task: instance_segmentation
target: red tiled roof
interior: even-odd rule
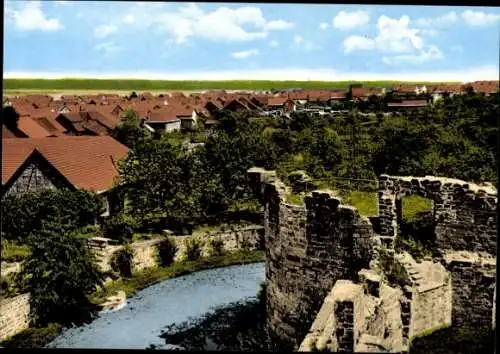
[[[20,139],[7,139],[4,143],[2,165],[2,185],[7,182],[30,155],[36,149],[71,183],[76,187],[98,192],[109,189],[118,175],[115,164],[128,153],[129,149],[114,139],[108,136],[100,137],[80,136],[82,137],[67,136],[58,138]]]
[[[267,101],[267,105],[270,106],[281,106],[289,99],[286,97],[269,97]]]
[[[60,123],[56,121],[55,117],[47,117],[41,116],[43,117],[31,117],[31,119],[41,126],[44,130],[48,131],[51,135],[59,136],[62,135],[67,132],[67,129],[60,124]]]
[[[18,129],[28,136],[30,138],[38,138],[47,137],[53,135],[45,129],[38,123],[30,117],[21,117],[18,121]]]
[[[388,107],[422,107],[427,106],[427,101],[425,100],[404,100],[400,102],[392,102],[388,103]]]
[[[17,136],[3,124],[2,125],[2,138],[6,139],[13,138],[17,138]]]

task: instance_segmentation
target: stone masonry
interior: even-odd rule
[[[252,187],[264,203],[264,222],[266,253],[267,309],[268,313],[267,322],[272,341],[284,348],[293,348],[298,346],[308,331],[325,297],[338,279],[354,279],[357,275],[353,269],[367,267],[369,262],[373,235],[368,220],[360,216],[356,209],[342,204],[340,199],[329,192],[313,192],[305,199],[305,205],[298,206],[286,203],[284,198],[289,189],[277,180],[274,173],[255,168],[248,172]]]
[[[260,249],[262,244],[263,230],[262,226],[256,225],[252,225],[233,229],[235,230],[224,232],[210,232],[193,236],[194,235],[180,236],[171,236],[170,238],[174,241],[178,248],[175,259],[178,260],[183,256],[185,248],[185,242],[189,239],[197,239],[202,242],[202,256],[208,255],[209,251],[209,246],[207,240],[214,239],[222,241],[224,250],[231,251],[241,248],[245,244],[251,249]],[[139,271],[148,268],[152,268],[157,266],[156,249],[157,244],[163,240],[162,238],[150,240],[133,242],[131,246],[134,251],[133,266],[133,271]],[[104,248],[95,250],[102,270],[107,271],[111,270],[110,261],[113,254],[125,246],[108,245]]]
[[[29,300],[29,294],[23,294],[12,298],[2,299],[0,301],[0,342],[23,330],[29,326],[29,315],[30,311]]]
[[[490,185],[479,186],[459,180],[446,178],[429,176],[416,178],[412,177],[401,177],[381,175],[379,181],[379,205],[380,235],[393,238],[396,234],[398,215],[400,211],[396,203],[401,197],[415,194],[433,200],[433,211],[435,226],[436,245],[441,249],[463,250],[474,252],[485,252],[496,256],[497,244],[497,193],[495,188]]]
[[[341,199],[327,191],[314,191],[307,196],[303,205],[287,204],[284,197],[290,190],[276,176],[275,172],[252,167],[248,172],[249,184],[264,205],[264,224],[266,248],[267,326],[270,339],[277,347],[310,351],[314,347],[333,351],[408,352],[411,339],[451,325],[490,328],[494,322],[495,275],[496,231],[496,190],[489,185],[479,186],[462,181],[435,177],[422,178],[381,176],[379,186],[379,218],[376,233],[369,219],[361,217],[355,208],[342,204]],[[394,253],[393,244],[401,217],[401,197],[415,193],[433,201],[435,228],[435,241],[438,251],[435,257],[416,262],[408,253]],[[405,284],[390,283],[377,261],[381,246],[394,256],[394,262],[400,265],[407,279]]]

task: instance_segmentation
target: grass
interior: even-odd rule
[[[59,324],[55,323],[50,323],[47,327],[39,328],[29,328],[15,335],[9,339],[2,342],[1,345],[5,348],[42,348],[56,338],[62,330],[63,326]]]
[[[25,245],[19,245],[11,241],[3,240],[1,244],[1,257],[2,261],[9,262],[17,262],[22,261],[28,257],[30,253],[29,247]]]
[[[299,194],[289,193],[286,196],[286,202],[295,205],[302,205],[304,201],[305,196],[303,194]]]
[[[360,214],[369,217],[377,216],[377,193],[370,192],[356,191],[347,191],[340,194],[344,205],[345,204],[351,205],[357,208]]]
[[[175,262],[170,266],[163,268],[159,268],[149,269],[134,273],[132,277],[127,279],[120,279],[107,285],[102,289],[98,291],[91,296],[91,301],[95,304],[99,304],[105,301],[107,297],[114,295],[118,291],[124,291],[127,296],[133,295],[137,291],[167,279],[189,274],[200,270],[224,267],[239,264],[246,264],[265,261],[265,256],[264,251],[237,251],[235,252],[228,252],[221,256],[205,257],[195,261],[187,261]]]
[[[107,79],[76,79],[72,78],[60,79],[4,79],[4,93],[26,90],[32,90],[33,92],[64,91],[72,90],[87,91],[91,90],[104,91],[150,91],[173,90],[186,91],[212,89],[241,90],[264,90],[294,88],[313,89],[346,88],[352,83],[358,83],[354,81],[277,81],[255,80],[240,80],[226,81],[222,80],[212,81],[199,81],[185,80],[181,81],[165,80]],[[399,81],[368,81],[363,83],[365,87],[377,87],[390,86]],[[417,84],[430,84],[427,82],[421,82]]]
[[[403,218],[408,221],[417,219],[420,213],[430,211],[432,210],[432,200],[424,198],[417,195],[410,195],[412,196],[402,198]]]

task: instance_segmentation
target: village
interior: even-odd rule
[[[425,140],[435,126],[443,134],[437,138],[448,144],[454,131],[448,124],[456,124],[464,130],[458,106],[465,105],[477,120],[483,119],[478,110],[484,107],[490,117],[499,89],[499,81],[477,81],[464,84],[399,84],[384,88],[366,88],[361,84],[351,84],[348,89],[314,90],[295,89],[263,91],[205,91],[198,93],[168,92],[163,93],[133,92],[126,97],[111,93],[87,94],[33,94],[4,96],[2,120],[2,209],[4,217],[2,235],[7,241],[2,247],[2,300],[6,310],[0,325],[1,338],[11,347],[40,346],[32,337],[23,338],[25,331],[46,331],[54,321],[57,329],[44,337],[43,346],[56,337],[67,323],[50,312],[51,322],[30,322],[39,309],[31,307],[34,285],[26,286],[27,272],[38,272],[39,242],[46,242],[57,250],[58,238],[70,243],[85,240],[84,246],[95,256],[104,278],[94,282],[85,295],[103,311],[119,311],[136,288],[200,269],[266,261],[264,239],[269,239],[269,215],[251,194],[245,175],[252,165],[276,170],[292,188],[279,201],[290,208],[302,208],[309,192],[315,188],[333,189],[364,215],[372,217],[385,210],[376,199],[381,170],[397,171],[397,163],[416,150],[423,155],[413,157],[424,167],[436,148],[446,151],[438,139],[429,149]],[[479,167],[460,168],[456,159],[442,160],[440,175],[452,169],[465,180],[481,180],[486,188],[492,188],[493,163],[485,153],[476,160]],[[407,223],[423,223],[432,203],[422,198],[405,205],[415,219]],[[486,133],[472,139],[479,149],[490,149],[493,133],[488,128],[492,118],[486,118]],[[399,246],[398,251],[423,253],[421,240]],[[82,266],[73,277],[93,271],[91,265]],[[65,305],[44,299],[55,309]],[[414,134],[418,135],[416,148],[411,145]],[[74,255],[87,252],[75,246]],[[399,163],[408,171],[412,162]],[[457,123],[445,119],[457,115]],[[449,154],[463,153],[454,147]],[[123,285],[131,281],[133,290]],[[415,240],[423,235],[416,231]],[[293,340],[301,340],[304,333]]]
[[[74,188],[83,188],[102,193],[111,187],[116,172],[112,165],[127,154],[128,148],[109,137],[111,131],[118,125],[126,111],[130,110],[136,113],[145,128],[152,132],[158,133],[201,128],[208,131],[218,122],[214,117],[218,111],[242,111],[254,117],[277,116],[288,116],[293,112],[304,112],[321,115],[338,112],[348,102],[382,102],[373,108],[387,112],[424,108],[444,97],[463,94],[469,90],[488,96],[498,92],[498,81],[479,81],[461,85],[440,84],[424,86],[401,84],[388,88],[364,88],[358,84],[350,85],[349,89],[315,90],[296,89],[276,92],[236,92],[214,91],[186,94],[175,92],[154,95],[146,92],[125,97],[114,94],[74,95],[28,95],[5,97],[2,106],[11,108],[9,115],[15,117],[15,123],[11,123],[6,112],[2,122],[3,156],[2,186],[4,195],[21,190],[16,180],[22,176],[32,178],[22,171],[35,152],[44,159]],[[81,171],[87,171],[89,179],[81,175]],[[78,136],[89,137],[85,139],[73,139]]]

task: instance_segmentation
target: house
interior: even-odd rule
[[[181,129],[181,120],[173,109],[168,106],[158,110],[152,111],[150,110],[146,116],[146,119],[144,120],[144,124],[148,130],[153,131],[160,133],[165,132],[169,132]]]
[[[67,130],[72,135],[109,135],[112,129],[118,124],[119,120],[108,117],[95,110],[90,111],[84,111],[64,113],[58,115],[55,120]]]
[[[392,110],[392,111],[396,110],[411,109],[415,109],[424,108],[428,106],[428,104],[427,100],[401,100],[403,101],[395,102],[388,102],[387,105],[388,110]]]
[[[18,121],[18,129],[26,135],[27,137],[32,138],[53,137],[57,136],[41,126],[38,122],[30,117],[21,117]]]
[[[224,105],[223,109],[226,110],[233,112],[249,112],[252,110],[251,109],[246,103],[239,99],[235,98],[230,100]]]
[[[296,103],[291,99],[285,96],[281,96],[283,97],[269,97],[267,103],[267,109],[270,111],[276,111],[282,113],[289,114],[294,111],[296,111]]]
[[[118,175],[116,168],[116,163],[127,155],[129,149],[111,137],[77,136],[66,136],[55,138],[45,138],[7,139],[3,142],[2,159],[2,198],[8,195],[18,195],[39,190],[67,188],[72,190],[81,189],[95,192],[103,197],[109,210],[112,197],[111,190]]]

